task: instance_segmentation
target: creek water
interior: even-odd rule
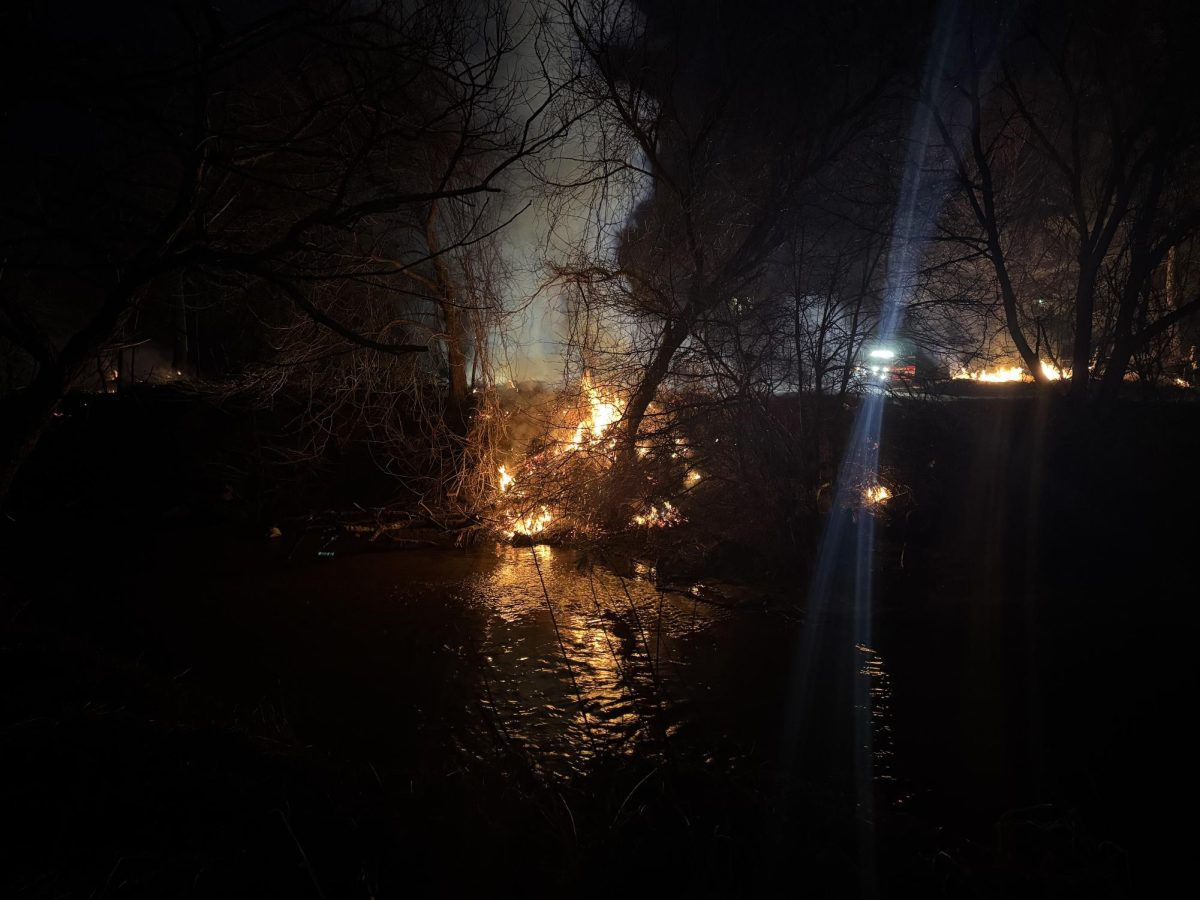
[[[443,862],[463,841],[491,846],[491,865],[520,867],[536,859],[550,878],[587,869],[608,854],[669,845],[704,879],[736,884],[749,873],[777,871],[802,851],[811,864],[849,872],[877,851],[882,872],[919,870],[915,884],[942,879],[937,859],[952,858],[976,873],[1002,859],[1011,871],[1039,871],[1049,857],[1068,882],[1082,871],[1093,884],[1118,883],[1136,823],[1172,789],[1178,768],[1147,763],[1186,749],[1164,739],[1186,679],[1186,656],[1160,653],[1162,634],[1149,620],[1075,616],[1080,608],[1022,578],[1017,588],[942,559],[918,576],[881,552],[869,630],[834,593],[819,613],[806,602],[806,583],[762,593],[708,582],[659,590],[652,565],[549,546],[361,552],[362,544],[236,541],[217,533],[165,532],[95,598],[87,576],[109,564],[108,552],[63,574],[62,586],[28,607],[29,623],[63,623],[173,687],[149,706],[160,717],[162,696],[186,702],[188,728],[210,715],[304,760],[302,783],[323,772],[374,816],[399,816],[409,840]],[[122,676],[102,689],[80,681],[81,709],[123,709]],[[324,827],[315,800],[298,809],[309,835]],[[36,663],[57,691],[63,663]],[[525,849],[528,833],[556,846],[552,853]],[[1160,828],[1142,849],[1143,857],[1165,838]]]
[[[871,757],[867,774],[883,804],[900,808],[925,801],[950,817],[968,813],[987,826],[990,816],[1014,803],[1012,747],[992,745],[1007,706],[992,671],[969,654],[970,629],[955,619],[930,628],[921,617],[883,616],[870,647],[856,642],[850,621],[833,616],[822,625],[821,648],[814,660],[802,660],[806,623],[799,585],[794,596],[738,594],[739,604],[723,603],[723,586],[700,584],[660,591],[647,563],[607,564],[570,549],[497,545],[468,551],[426,550],[341,556],[219,579],[221,642],[230,643],[229,622],[234,620],[262,667],[278,679],[287,715],[301,735],[377,756],[410,746],[413,709],[419,726],[431,735],[450,718],[484,744],[499,742],[520,753],[544,778],[582,783],[598,769],[626,766],[633,781],[669,760],[700,767],[718,779],[747,779],[764,792],[795,779],[853,797],[864,774],[854,766],[855,753],[865,747]],[[796,688],[800,668],[808,670],[806,692]]]

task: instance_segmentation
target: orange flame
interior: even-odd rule
[[[530,537],[542,533],[555,517],[544,505],[537,513],[522,517],[514,517],[509,520],[507,526],[513,537]]]
[[[500,465],[498,472],[499,476],[498,489],[500,493],[504,493],[511,486],[515,479],[507,470],[506,466]]]
[[[891,490],[884,485],[880,484],[868,485],[863,490],[863,501],[865,506],[872,507],[881,506],[893,497]]]
[[[1033,378],[1025,369],[1017,365],[999,365],[993,367],[971,370],[962,367],[951,377],[956,380],[969,380],[988,383],[1033,382]],[[1048,380],[1055,381],[1070,378],[1071,370],[1058,367],[1042,359],[1039,363],[1041,374]]]
[[[624,411],[624,404],[615,396],[604,393],[594,385],[589,373],[584,372],[581,384],[588,401],[588,413],[577,425],[567,448],[572,450],[599,442],[609,430],[614,423],[620,419]]]
[[[957,380],[968,380],[991,383],[1017,382],[1027,380],[1026,372],[1020,366],[998,366],[990,368],[970,371],[962,367],[952,377]]]

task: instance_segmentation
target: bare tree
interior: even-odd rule
[[[60,398],[81,378],[93,358],[131,319],[166,301],[182,275],[208,300],[251,300],[290,308],[339,340],[345,352],[366,352],[401,359],[442,347],[452,396],[447,419],[461,430],[467,333],[446,264],[455,252],[481,242],[505,222],[488,200],[503,197],[506,173],[562,138],[568,123],[552,114],[560,86],[544,84],[534,105],[508,65],[519,40],[502,4],[377,2],[365,4],[330,0],[252,14],[244,9],[221,13],[203,1],[138,12],[138,42],[125,37],[133,12],[82,10],[68,29],[38,5],[5,14],[6,54],[23,77],[6,83],[7,128],[23,134],[23,155],[7,161],[0,211],[0,333],[30,360],[29,375],[11,396],[0,462],[0,495],[34,447]],[[392,314],[362,306],[386,297]]]
[[[1145,317],[1149,289],[1172,249],[1189,239],[1200,225],[1192,170],[1200,136],[1186,72],[1188,49],[1179,43],[1177,15],[1168,4],[1144,4],[1133,19],[1105,5],[1070,5],[1059,13],[1034,10],[1010,24],[977,14],[962,26],[963,55],[947,92],[962,103],[935,103],[935,119],[944,141],[961,205],[952,204],[941,223],[942,237],[956,240],[975,259],[985,259],[993,270],[1009,337],[1031,375],[1046,380],[1038,355],[1040,305],[1067,306],[1070,313],[1070,364],[1073,394],[1085,395],[1094,367],[1103,371],[1104,393],[1114,394],[1137,350],[1199,308],[1200,302],[1186,302],[1155,318]],[[1097,336],[1098,325],[1112,330]]]

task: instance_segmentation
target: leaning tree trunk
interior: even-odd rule
[[[999,284],[1008,333],[1026,368],[1037,383],[1043,384],[1049,381],[1042,369],[1035,349],[1031,347],[1021,327],[1016,292],[1012,283],[1001,238],[992,171],[981,135],[982,114],[976,78],[973,86],[975,90],[971,97],[972,109],[971,145],[979,172],[982,207],[976,207],[978,220],[985,230],[988,252]]]
[[[1044,384],[1049,380],[1042,370],[1037,352],[1030,345],[1021,327],[1016,292],[1012,284],[1003,254],[998,230],[993,221],[989,221],[987,227],[989,250],[1000,287],[1006,327],[1010,338],[1022,359],[1026,368],[1037,383]]]
[[[622,456],[631,458],[635,455],[637,438],[649,406],[669,371],[672,360],[690,331],[690,323],[682,319],[668,326],[644,376],[631,396],[625,410]]]
[[[627,477],[633,471],[637,462],[637,439],[649,407],[670,370],[671,361],[690,331],[690,322],[681,319],[667,326],[641,381],[634,390],[624,410],[621,437],[613,467],[603,516],[616,523],[620,517],[623,506],[629,500],[634,480]]]

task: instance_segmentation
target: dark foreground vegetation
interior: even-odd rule
[[[253,445],[253,430],[207,425],[219,413],[199,403],[99,397],[41,446],[4,524],[1,753],[4,763],[3,892],[8,896],[395,896],[402,893],[640,894],[653,889],[728,896],[765,894],[781,880],[818,897],[860,890],[863,824],[829,745],[793,769],[779,763],[795,641],[729,642],[712,651],[720,672],[705,703],[632,755],[579,751],[581,762],[564,775],[486,701],[497,675],[482,651],[477,610],[455,599],[488,551],[380,549],[368,542],[304,540],[285,519],[284,496],[319,502],[267,477],[237,479],[215,461]],[[1187,476],[1200,449],[1200,421],[1192,404],[1166,402],[1081,412],[1054,397],[890,403],[884,468],[907,493],[880,521],[875,634],[894,675],[895,778],[877,782],[872,831],[880,893],[889,896],[1141,896],[1186,860],[1187,833],[1174,822],[1193,803],[1185,722],[1195,684],[1186,637],[1195,631],[1194,587],[1180,578],[1195,541],[1196,480]],[[759,621],[790,635],[806,612],[805,581],[750,554],[739,571],[728,552],[713,558],[723,578],[748,582],[729,632]],[[685,526],[660,531],[648,553],[664,559],[697,537]],[[341,503],[371,490],[324,473]],[[731,764],[716,748],[723,740],[755,749]],[[656,695],[660,704],[684,703],[687,688],[671,687]],[[739,538],[737,522],[707,521],[703,529]],[[268,541],[265,529],[282,522],[283,538]],[[218,433],[225,450],[196,442]],[[535,677],[526,706],[539,706]]]

